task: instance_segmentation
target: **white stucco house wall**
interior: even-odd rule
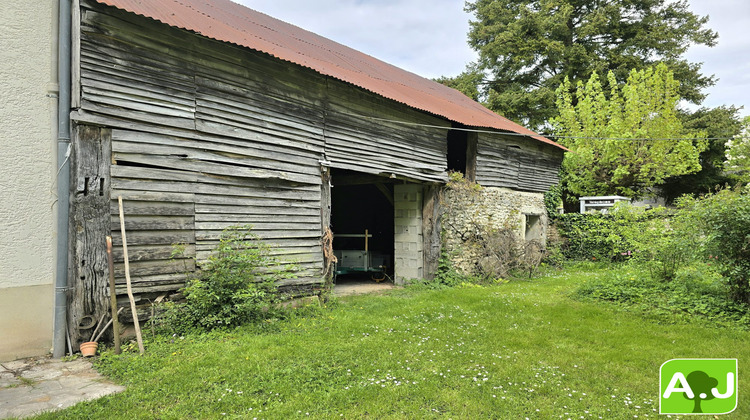
[[[58,2],[54,0],[0,2],[1,29],[0,48],[0,135],[0,261],[0,361],[49,353],[52,345],[56,240],[56,223],[57,75],[57,20]]]

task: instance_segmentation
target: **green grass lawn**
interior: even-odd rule
[[[263,333],[252,327],[229,333],[179,337],[151,341],[145,355],[103,356],[99,370],[128,387],[126,392],[51,414],[47,418],[346,418],[386,418],[617,419],[658,417],[659,366],[671,358],[739,358],[739,402],[736,412],[722,418],[750,418],[750,407],[744,375],[745,360],[750,360],[750,332],[695,324],[661,325],[651,319],[603,305],[572,300],[569,296],[579,283],[602,272],[581,268],[491,287],[447,289],[435,291],[407,289],[384,295],[346,298],[312,318],[299,318],[266,324]]]

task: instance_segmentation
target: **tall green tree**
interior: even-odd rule
[[[686,131],[678,117],[677,108],[679,83],[664,63],[652,68],[631,71],[625,84],[619,84],[611,70],[607,76],[609,91],[608,98],[597,74],[592,73],[587,83],[578,82],[573,94],[571,81],[566,77],[556,91],[558,116],[551,121],[560,142],[572,150],[564,157],[562,182],[566,191],[578,196],[615,194],[636,198],[648,193],[652,188],[661,184],[667,177],[693,173],[701,169],[699,155],[706,147],[705,134]]]
[[[750,182],[750,116],[743,118],[743,124],[741,132],[732,139],[727,142],[726,155],[726,168],[738,182],[745,184]]]
[[[708,146],[700,155],[701,170],[695,173],[668,178],[660,188],[662,196],[671,201],[684,194],[702,195],[735,181],[725,173],[725,156],[729,139],[740,135],[743,125],[738,108],[733,106],[721,106],[714,108],[703,108],[691,113],[681,111],[681,119],[685,128],[694,131],[704,131],[709,139]]]
[[[460,91],[469,97],[476,101],[480,101],[480,97],[481,93],[480,88],[483,82],[483,75],[470,64],[468,69],[457,76],[453,77],[445,77],[445,76],[434,79],[437,82]]]
[[[705,96],[700,90],[715,83],[714,78],[700,74],[700,64],[687,62],[682,56],[691,45],[715,46],[718,34],[704,27],[708,20],[689,11],[687,0],[476,0],[466,2],[466,10],[474,15],[469,34],[469,45],[479,53],[479,62],[469,66],[461,78],[463,82],[473,78],[477,84],[472,88],[461,82],[456,87],[470,95],[476,88],[486,106],[506,117],[539,130],[554,115],[555,91],[566,77],[574,84],[595,72],[603,78],[611,70],[619,80],[623,80],[631,69],[642,69],[660,62],[667,63],[681,82],[678,93],[680,98],[699,104]]]

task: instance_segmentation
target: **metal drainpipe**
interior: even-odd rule
[[[58,41],[58,121],[57,164],[59,168],[57,176],[57,245],[53,347],[53,358],[59,358],[65,356],[67,321],[68,250],[69,189],[70,179],[69,159],[70,153],[70,121],[69,116],[71,100],[71,0],[59,0]]]

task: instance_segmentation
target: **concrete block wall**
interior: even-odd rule
[[[423,277],[423,246],[422,223],[423,186],[418,184],[394,185],[394,212],[395,280],[396,284],[403,284],[410,279]]]

